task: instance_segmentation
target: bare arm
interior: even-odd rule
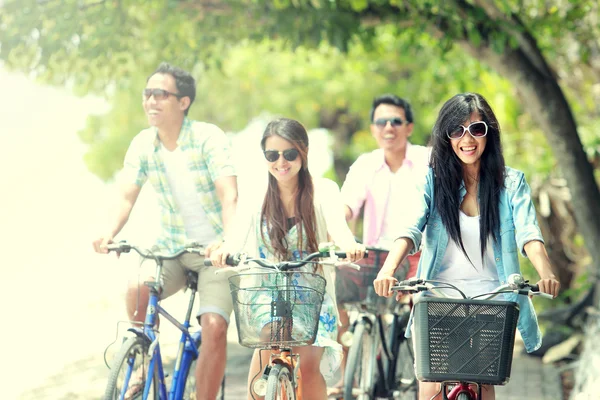
[[[397,283],[397,279],[393,277],[395,272],[398,267],[404,260],[412,249],[414,245],[412,240],[402,237],[394,241],[394,242],[384,264],[378,274],[374,282],[374,285],[376,293],[381,296],[389,297],[393,294],[389,289]]]
[[[236,209],[238,196],[237,185],[237,176],[225,176],[227,177],[222,177],[215,180],[216,191],[222,207],[222,218],[225,237],[230,233],[231,226]]]
[[[538,283],[540,291],[551,294],[555,297],[558,295],[560,288],[560,284],[557,278],[552,271],[550,261],[543,243],[537,240],[528,241],[524,246],[524,250],[534,267],[537,271],[541,279]]]
[[[346,221],[348,221],[352,220],[353,214],[352,210],[348,205],[344,205],[344,209],[345,217]]]
[[[99,253],[108,253],[106,246],[113,241],[114,237],[120,232],[128,220],[132,210],[142,188],[136,184],[125,184],[121,189],[116,218],[109,230],[105,235],[95,240],[93,243],[94,250]]]

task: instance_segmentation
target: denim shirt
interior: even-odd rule
[[[516,273],[521,274],[517,250],[525,257],[524,244],[534,240],[544,242],[535,216],[536,212],[531,198],[530,189],[521,171],[506,167],[505,173],[504,188],[499,194],[499,209],[500,225],[498,235],[499,241],[493,240],[493,251],[500,284],[505,284],[508,276]],[[427,174],[422,191],[419,192],[419,198],[414,205],[416,209],[410,212],[409,221],[399,236],[412,240],[414,245],[412,253],[419,249],[425,230],[425,240],[417,273],[418,278],[433,279],[438,275],[447,247],[449,238],[440,216],[434,206],[434,174],[431,167]],[[520,313],[518,323],[518,329],[523,339],[527,352],[533,352],[541,346],[542,338],[533,306],[530,297],[514,294],[506,294],[505,299],[519,303]],[[412,314],[406,332],[407,338],[411,335]],[[467,192],[463,184],[460,194],[461,202]]]

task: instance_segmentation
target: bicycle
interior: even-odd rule
[[[413,278],[401,282],[391,290],[414,293],[427,291],[438,295],[430,297],[421,296],[415,303],[413,308],[414,328],[414,344],[416,351],[415,373],[419,382],[441,382],[442,400],[478,400],[482,398],[482,385],[505,385],[510,377],[514,342],[519,312],[518,302],[504,300],[491,300],[495,297],[505,293],[552,298],[552,295],[540,292],[538,285],[531,285],[518,274],[513,274],[508,277],[507,282],[490,292],[469,298],[458,287],[446,282]],[[457,291],[462,298],[440,297],[439,289],[449,289]]]
[[[302,380],[300,370],[300,355],[293,353],[292,347],[308,346],[314,343],[318,328],[321,307],[324,297],[326,281],[320,274],[292,270],[308,264],[330,264],[337,265],[337,258],[346,258],[346,253],[329,250],[312,253],[300,260],[274,263],[264,259],[247,257],[243,254],[228,257],[226,263],[233,267],[223,268],[216,272],[235,271],[239,274],[231,276],[229,280],[238,332],[239,343],[245,347],[272,351],[269,361],[262,372],[261,378],[255,381],[250,391],[258,396],[270,400],[281,399],[292,400],[302,400]],[[253,263],[269,272],[239,273],[256,267],[247,265]],[[318,258],[331,258],[331,261],[312,261]],[[211,265],[209,260],[205,260],[205,265]],[[241,264],[246,264],[242,267],[236,267]]]
[[[186,285],[191,292],[183,324],[174,318],[159,304],[161,287],[160,280],[143,282],[151,290],[145,320],[142,326],[127,329],[135,335],[124,341],[119,352],[113,360],[110,374],[104,397],[105,400],[124,399],[127,392],[131,390],[132,377],[140,371],[145,378],[143,392],[132,394],[133,398],[165,400],[174,400],[195,398],[195,364],[198,357],[201,340],[201,328],[193,334],[189,332],[191,315],[196,294],[198,278],[197,272],[187,270]],[[159,314],[182,332],[174,366],[170,388],[167,395],[165,380],[166,376],[159,344],[159,332],[156,326]],[[173,254],[168,255],[141,249],[124,241],[108,245],[109,252],[128,253],[134,249],[142,258],[153,259],[156,263],[156,276],[161,277],[163,261],[175,259],[185,253],[204,255],[204,249],[196,245],[191,245]],[[224,398],[224,379],[221,385],[221,400]]]
[[[383,263],[388,251],[380,248],[366,247],[370,255],[375,257],[372,264],[360,263],[362,269],[368,271],[363,276],[362,286],[366,288],[366,295],[362,301],[353,303],[346,303],[345,307],[352,313],[356,314],[347,331],[341,336],[341,342],[349,348],[344,378],[343,395],[344,400],[394,399],[413,390],[416,396],[416,380],[412,367],[414,360],[411,342],[404,335],[411,309],[410,301],[396,302],[390,311],[387,300],[376,295],[372,282]]]

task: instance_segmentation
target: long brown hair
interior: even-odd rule
[[[294,212],[298,229],[298,249],[304,250],[303,237],[304,230],[307,238],[307,251],[312,252],[318,251],[318,244],[316,234],[316,219],[314,205],[314,188],[312,178],[308,169],[307,157],[308,153],[308,136],[305,127],[297,121],[285,118],[279,118],[269,123],[264,132],[261,142],[261,147],[264,152],[267,138],[276,135],[290,142],[298,151],[302,162],[302,166],[298,174],[298,186],[295,199]],[[265,222],[272,249],[269,250],[280,260],[289,260],[291,256],[286,238],[288,230],[288,224],[283,203],[281,199],[279,187],[276,178],[269,173],[268,182],[268,189],[263,202],[260,221]],[[264,243],[265,242],[264,231],[261,226],[260,232]]]

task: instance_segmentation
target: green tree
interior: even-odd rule
[[[453,0],[442,2],[422,0],[277,0],[213,0],[209,1],[161,0],[72,0],[58,1],[24,0],[8,2],[0,16],[0,57],[8,66],[30,72],[49,83],[70,85],[78,92],[104,92],[110,95],[137,87],[141,71],[148,71],[162,59],[172,60],[183,67],[198,72],[213,68],[219,69],[223,62],[222,55],[245,39],[256,42],[269,38],[284,40],[299,51],[303,49],[319,49],[324,42],[348,54],[356,46],[362,46],[367,54],[380,46],[382,39],[399,40],[394,54],[405,55],[411,50],[426,51],[434,47],[445,62],[431,75],[437,77],[451,70],[455,78],[472,76],[473,59],[480,60],[511,82],[525,110],[543,133],[571,192],[574,213],[588,250],[596,262],[600,261],[600,248],[593,245],[600,240],[600,220],[595,211],[600,201],[600,192],[579,135],[573,112],[580,111],[582,131],[595,132],[590,128],[598,118],[598,92],[586,92],[584,85],[599,75],[598,48],[598,3],[590,0],[550,1],[480,0]],[[320,112],[320,119],[343,120],[348,115],[349,103],[340,102],[339,107]],[[296,104],[299,110],[310,109],[311,104]],[[411,69],[397,68],[399,74]],[[443,85],[450,81],[439,79]],[[114,146],[120,146],[115,138]]]

